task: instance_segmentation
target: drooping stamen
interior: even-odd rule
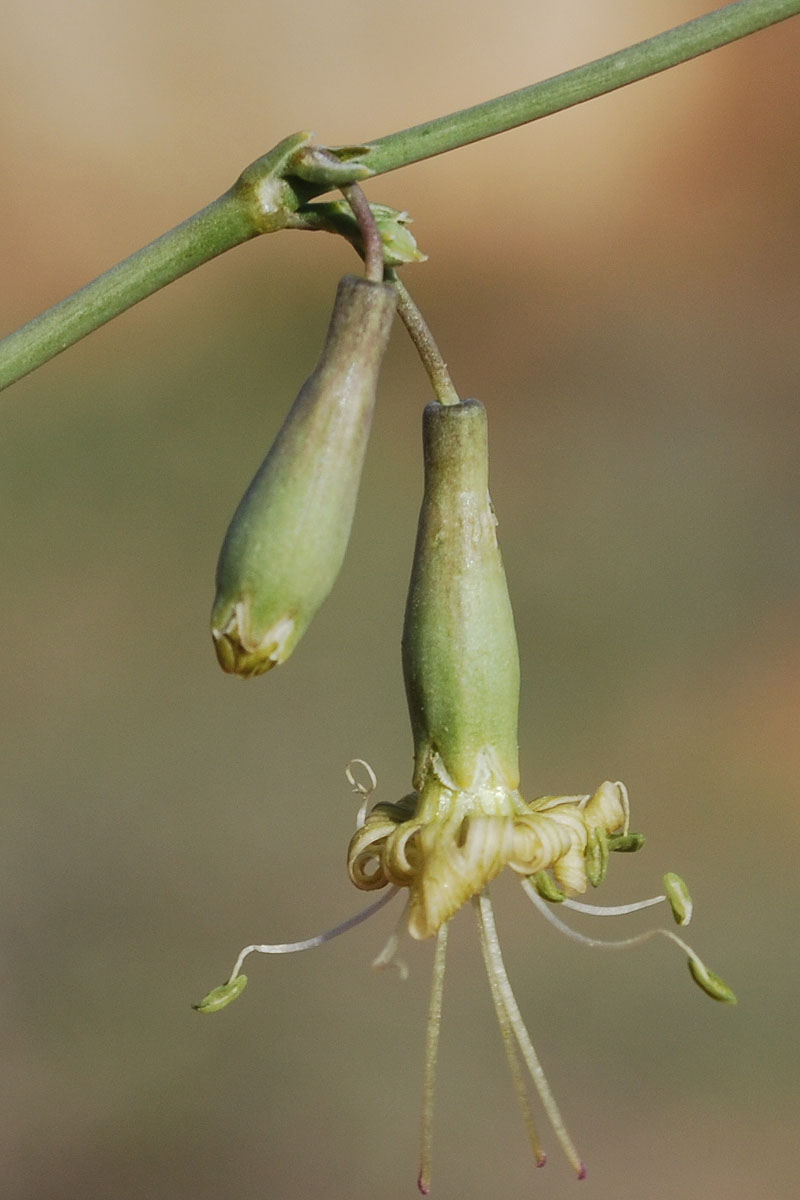
[[[426,1029],[421,1134],[420,1168],[417,1183],[421,1195],[429,1195],[431,1181],[433,1116],[436,1072],[440,1030],[448,928],[448,923],[444,923],[437,932],[433,968],[432,985]]]
[[[687,956],[690,972],[695,981],[710,997],[723,1003],[736,1004],[736,995],[724,981],[707,967],[694,950],[671,930],[660,928],[651,929],[624,939],[610,940],[593,938],[574,930],[554,914],[550,906],[540,896],[528,879],[523,878],[521,882],[524,890],[532,902],[548,921],[573,941],[592,948],[612,950],[629,948],[640,945],[657,936],[663,936],[678,945]]]
[[[486,890],[478,898],[478,911],[486,942],[487,972],[494,979],[509,1021],[530,1074],[554,1131],[568,1160],[581,1180],[586,1176],[586,1169],[567,1131],[562,1117],[521,1015],[505,969],[491,905]]]
[[[388,903],[399,889],[392,887],[386,894],[365,909],[336,926],[310,938],[292,943],[251,945],[244,948],[240,953],[230,977],[232,979],[239,975],[245,958],[251,953],[278,954],[295,953],[311,949],[326,943],[364,922]]]
[[[481,916],[477,897],[473,897],[472,902],[475,912],[479,932],[480,942],[493,1001],[513,1084],[537,1167],[546,1165],[547,1157],[541,1145],[531,1110],[512,1027],[491,963],[485,929]]]

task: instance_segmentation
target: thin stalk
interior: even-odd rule
[[[397,310],[419,355],[439,402],[445,405],[455,405],[460,403],[459,396],[453,384],[446,364],[427,323],[406,287],[394,271],[390,270],[387,274],[397,289]]]
[[[286,228],[298,206],[336,186],[370,175],[379,175],[506,131],[573,106],[662,71],[799,14],[800,0],[738,0],[728,5],[627,48],[506,95],[378,139],[351,156],[354,171],[343,181],[341,158],[336,172],[325,178],[324,155],[315,154],[316,173],[302,180],[299,157],[293,174],[291,160],[311,140],[308,134],[293,135],[247,169],[231,190],[210,205],[0,342],[0,389],[6,387],[147,296],[205,262],[260,233]]]
[[[342,192],[352,210],[358,224],[363,244],[365,273],[367,280],[380,283],[383,279],[384,269],[383,244],[377,224],[366,195],[357,183],[342,188]]]

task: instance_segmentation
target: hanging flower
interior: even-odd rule
[[[537,1164],[546,1162],[529,1103],[523,1069],[526,1065],[557,1138],[580,1179],[586,1170],[564,1123],[520,1013],[504,965],[487,886],[507,866],[518,876],[527,894],[549,919],[581,942],[610,949],[633,945],[657,933],[669,937],[686,952],[695,981],[714,999],[731,1003],[735,995],[673,931],[657,929],[619,942],[602,942],[571,931],[552,911],[554,904],[600,915],[618,915],[669,900],[677,923],[686,925],[692,913],[687,889],[678,875],[665,875],[665,895],[622,907],[598,908],[573,899],[604,880],[611,851],[634,851],[642,845],[642,835],[630,831],[628,793],[622,782],[605,782],[591,794],[523,799],[519,789],[517,733],[519,668],[513,617],[496,535],[496,521],[489,497],[486,413],[479,401],[429,406],[424,415],[425,485],[403,634],[403,667],[414,742],[413,791],[396,802],[380,802],[366,812],[376,779],[368,767],[370,785],[354,785],[365,798],[348,852],[348,870],[353,883],[362,890],[389,889],[376,903],[339,926],[300,943],[249,946],[241,952],[228,983],[210,993],[197,1008],[214,1012],[239,994],[247,981],[240,968],[249,952],[284,953],[318,946],[368,918],[403,888],[409,896],[402,920],[415,940],[435,937],[433,981],[426,1037],[421,1160],[418,1184],[424,1195],[430,1189],[433,1102],[449,920],[469,900],[474,907],[489,985],[512,1077]],[[396,932],[375,963],[391,961],[398,942]]]

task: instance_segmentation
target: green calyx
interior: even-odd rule
[[[287,659],[330,591],[339,572],[349,537],[375,401],[378,373],[389,337],[396,301],[394,286],[347,276],[340,283],[324,349],[315,370],[303,386],[265,460],[242,499],[228,528],[218,560],[211,624],[217,657],[224,670],[247,677],[264,672]]]
[[[496,520],[488,492],[488,445],[486,412],[480,401],[470,400],[454,405],[431,404],[425,409],[423,425],[425,484],[403,631],[403,668],[415,747],[414,788],[421,788],[431,771],[444,772],[452,787],[469,789],[488,760],[496,765],[503,785],[514,789],[518,784],[517,728],[519,688],[519,663],[513,615],[496,535]]]

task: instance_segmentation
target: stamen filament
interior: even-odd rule
[[[673,931],[663,928],[651,929],[627,938],[617,940],[597,939],[578,932],[559,919],[553,912],[549,904],[543,900],[528,879],[523,878],[521,882],[526,894],[548,921],[572,940],[592,948],[611,950],[631,948],[642,944],[657,936],[663,936],[676,944],[687,955],[690,971],[694,980],[711,998],[723,1003],[736,1004],[736,996],[725,982],[707,968],[695,951]]]
[[[623,949],[639,945],[651,940],[654,936],[661,935],[671,940],[684,950],[690,958],[696,959],[697,955],[686,943],[670,930],[658,928],[648,930],[624,939],[599,939],[588,936],[573,929],[554,914],[550,906],[539,895],[527,879],[523,878],[521,882],[524,890],[534,904],[549,922],[571,939],[580,944],[600,949]],[[584,906],[580,911],[586,910],[590,906]],[[625,905],[623,911],[629,911]],[[579,907],[574,904],[570,907]]]
[[[568,1160],[581,1180],[586,1176],[586,1169],[567,1131],[562,1117],[521,1015],[505,969],[488,892],[484,890],[478,898],[478,909],[486,940],[488,956],[487,971],[496,983],[511,1026],[528,1069],[554,1131]]]
[[[560,902],[563,906],[582,913],[595,916],[610,916],[625,915],[651,907],[666,901],[667,897],[663,894],[648,899],[623,905],[613,906],[602,906],[589,904],[566,898]]]
[[[434,959],[432,985],[426,1029],[422,1113],[420,1164],[418,1179],[418,1189],[422,1195],[428,1195],[431,1183],[433,1116],[436,1072],[440,1031],[448,929],[448,923],[444,923],[437,932]]]
[[[280,954],[300,952],[314,948],[330,941],[365,921],[389,902],[399,889],[392,886],[387,893],[365,909],[332,928],[305,940],[290,943],[253,945],[247,946],[241,951],[229,978],[233,979],[240,974],[242,965],[246,957],[253,952],[268,954]]]
[[[472,901],[476,916],[481,946],[491,993],[502,1038],[505,1052],[513,1084],[537,1167],[546,1165],[547,1157],[541,1145],[531,1109],[512,1028],[502,995],[493,971],[484,925],[481,918],[477,897],[473,897]]]

